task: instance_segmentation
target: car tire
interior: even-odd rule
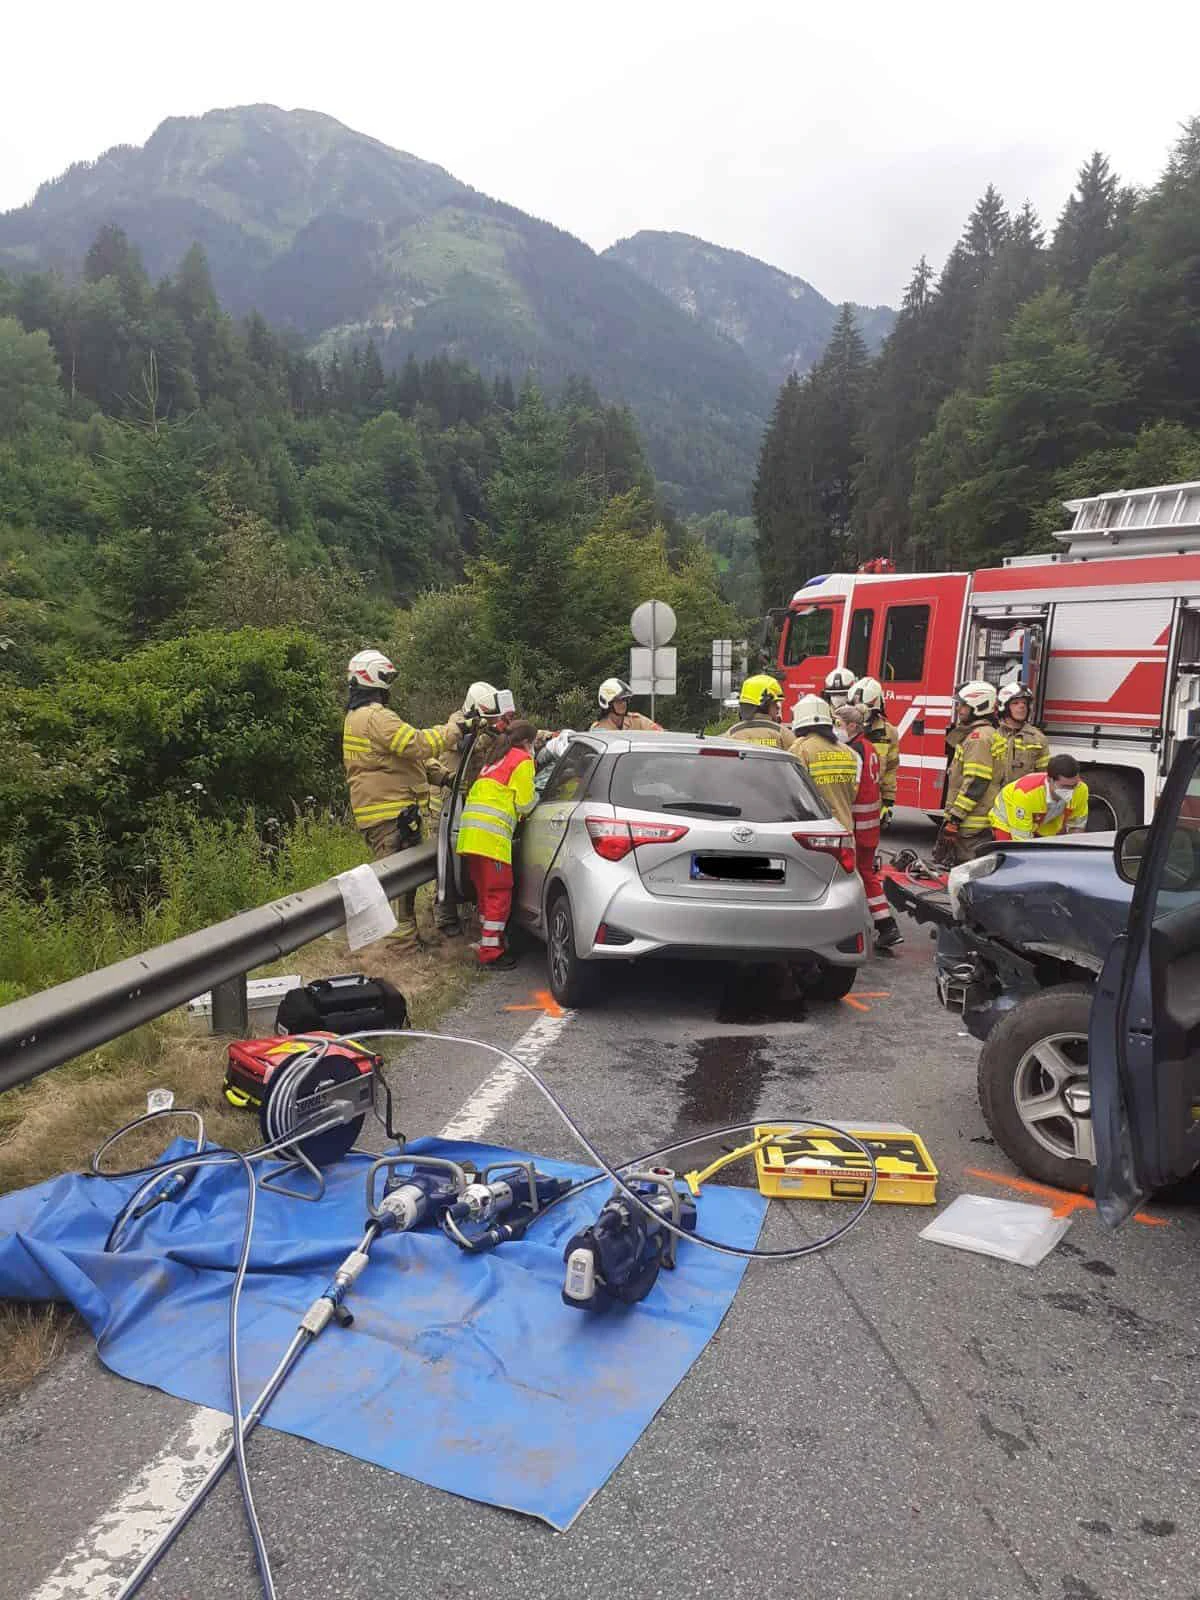
[[[550,991],[558,1004],[571,1009],[578,1009],[586,1004],[593,987],[594,975],[580,958],[576,949],[573,916],[568,895],[564,889],[558,888],[552,895],[547,912],[546,960]]]
[[[818,1002],[835,1003],[849,994],[855,983],[859,969],[854,966],[838,966],[822,961],[815,976],[808,976],[805,986],[805,992],[808,997]]]
[[[1091,1160],[1074,1153],[1090,1138],[1090,1125],[1083,1130],[1082,1118],[1072,1115],[1060,1093],[1065,1085],[1087,1085],[1087,1042],[1093,988],[1082,983],[1052,987],[1022,1002],[988,1035],[978,1063],[978,1094],[985,1121],[998,1146],[1018,1168],[1040,1183],[1077,1192],[1091,1192],[1095,1172]],[[1048,1109],[1047,1096],[1056,1092],[1063,1114]],[[1080,1068],[1077,1074],[1059,1076],[1064,1066]],[[1043,1101],[1036,1118],[1029,1113],[1037,1100]]]
[[[1117,831],[1137,825],[1142,821],[1142,807],[1136,800],[1132,784],[1125,775],[1102,769],[1090,769],[1083,767],[1080,772],[1089,789],[1089,812],[1087,830],[1102,832]]]

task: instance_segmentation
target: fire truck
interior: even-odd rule
[[[954,689],[967,679],[1025,683],[1034,693],[1033,719],[1046,733],[1054,751],[1074,754],[1089,785],[1093,830],[1131,826],[1150,817],[1177,738],[1200,734],[1200,481],[1106,494],[1065,502],[1072,525],[1053,536],[1064,548],[1052,554],[1009,558],[999,567],[972,572],[897,574],[875,561],[869,571],[813,577],[772,620],[779,626],[775,670],[786,689],[787,710],[801,693],[821,693],[827,672],[839,664],[884,685],[888,716],[901,734],[897,804],[936,814],[942,807],[947,767],[946,733],[954,718]]]

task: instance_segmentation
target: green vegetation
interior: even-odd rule
[[[847,306],[826,355],[808,377],[784,384],[762,447],[754,501],[765,601],[775,605],[811,575],[888,553],[905,569],[994,564],[1006,556],[1045,548],[1050,532],[1063,526],[1063,498],[1200,476],[1200,118],[1185,127],[1160,181],[1144,195],[1123,188],[1100,153],[1085,163],[1049,244],[1029,207],[1012,217],[993,187],[980,200],[937,280],[923,258],[912,276],[895,327],[872,363]]]
[[[711,637],[738,631],[713,555],[663,508],[629,411],[603,404],[589,380],[568,379],[555,403],[445,358],[408,362],[389,378],[373,344],[319,363],[254,315],[238,324],[220,308],[202,250],[189,246],[176,273],[153,285],[124,233],[106,225],[89,248],[80,282],[45,273],[0,279],[0,731],[0,989],[8,999],[322,878],[362,858],[358,837],[346,826],[339,736],[345,659],[368,641],[392,651],[403,670],[395,701],[419,721],[443,720],[477,676],[512,685],[523,708],[554,727],[590,721],[595,683],[626,663],[628,613],[652,594],[678,611],[681,691],[670,711],[683,727],[703,723]]]
[[[756,367],[778,384],[793,371],[804,373],[814,366],[823,354],[838,319],[838,308],[805,281],[755,258],[682,233],[644,230],[609,247],[604,256],[623,263],[703,324],[739,345]],[[869,350],[875,351],[894,325],[895,313],[889,307],[852,307]]]
[[[688,315],[618,261],[598,256],[575,237],[465,186],[440,168],[387,147],[316,113],[258,105],[167,120],[142,147],[122,146],[43,185],[30,205],[0,216],[0,269],[14,273],[82,261],[101,228],[115,228],[134,243],[156,284],[195,247],[204,251],[220,301],[238,317],[257,312],[327,358],[373,343],[386,370],[445,356],[521,385],[530,373],[546,391],[557,393],[575,373],[587,373],[604,395],[632,407],[667,497],[685,513],[748,507],[753,460],[770,402],[772,377],[706,323]],[[117,281],[81,304],[76,355],[89,358],[90,318],[104,315],[104,297],[123,294],[130,275],[121,268],[110,274],[93,253],[88,278]],[[178,331],[168,318],[154,338],[165,380]],[[105,402],[130,394],[120,370]],[[68,387],[72,368],[59,350]]]

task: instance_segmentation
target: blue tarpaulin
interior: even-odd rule
[[[702,1351],[733,1301],[745,1264],[687,1243],[642,1304],[590,1316],[561,1302],[563,1245],[575,1230],[593,1218],[609,1188],[606,1183],[558,1206],[527,1238],[481,1256],[465,1256],[435,1229],[381,1237],[347,1303],[355,1316],[352,1328],[330,1327],[300,1361],[268,1412],[267,1424],[467,1497],[539,1517],[557,1529],[566,1529],[618,1465]],[[135,1182],[70,1175],[0,1198],[0,1297],[70,1301],[89,1324],[104,1363],[118,1374],[196,1403],[228,1411],[227,1303],[244,1223],[245,1181],[239,1166],[204,1168],[183,1195],[133,1224],[118,1254],[103,1253],[109,1226]],[[246,1405],[267,1379],[305,1311],[364,1230],[366,1156],[353,1155],[327,1171],[327,1196],[314,1205],[262,1190],[240,1316],[242,1385]],[[715,1186],[699,1202],[699,1227],[710,1235],[745,1248],[758,1238],[766,1202],[757,1192]],[[478,1166],[525,1156],[491,1147],[426,1139],[409,1147]],[[586,1169],[538,1157],[538,1168],[556,1175],[582,1177]]]

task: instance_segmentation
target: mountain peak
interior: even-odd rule
[[[682,232],[643,230],[612,245],[604,254],[628,266],[689,314],[740,345],[752,362],[780,383],[791,371],[806,372],[821,356],[838,315],[838,308],[806,281],[752,256]],[[869,348],[876,348],[890,330],[895,314],[888,308],[853,307]]]

